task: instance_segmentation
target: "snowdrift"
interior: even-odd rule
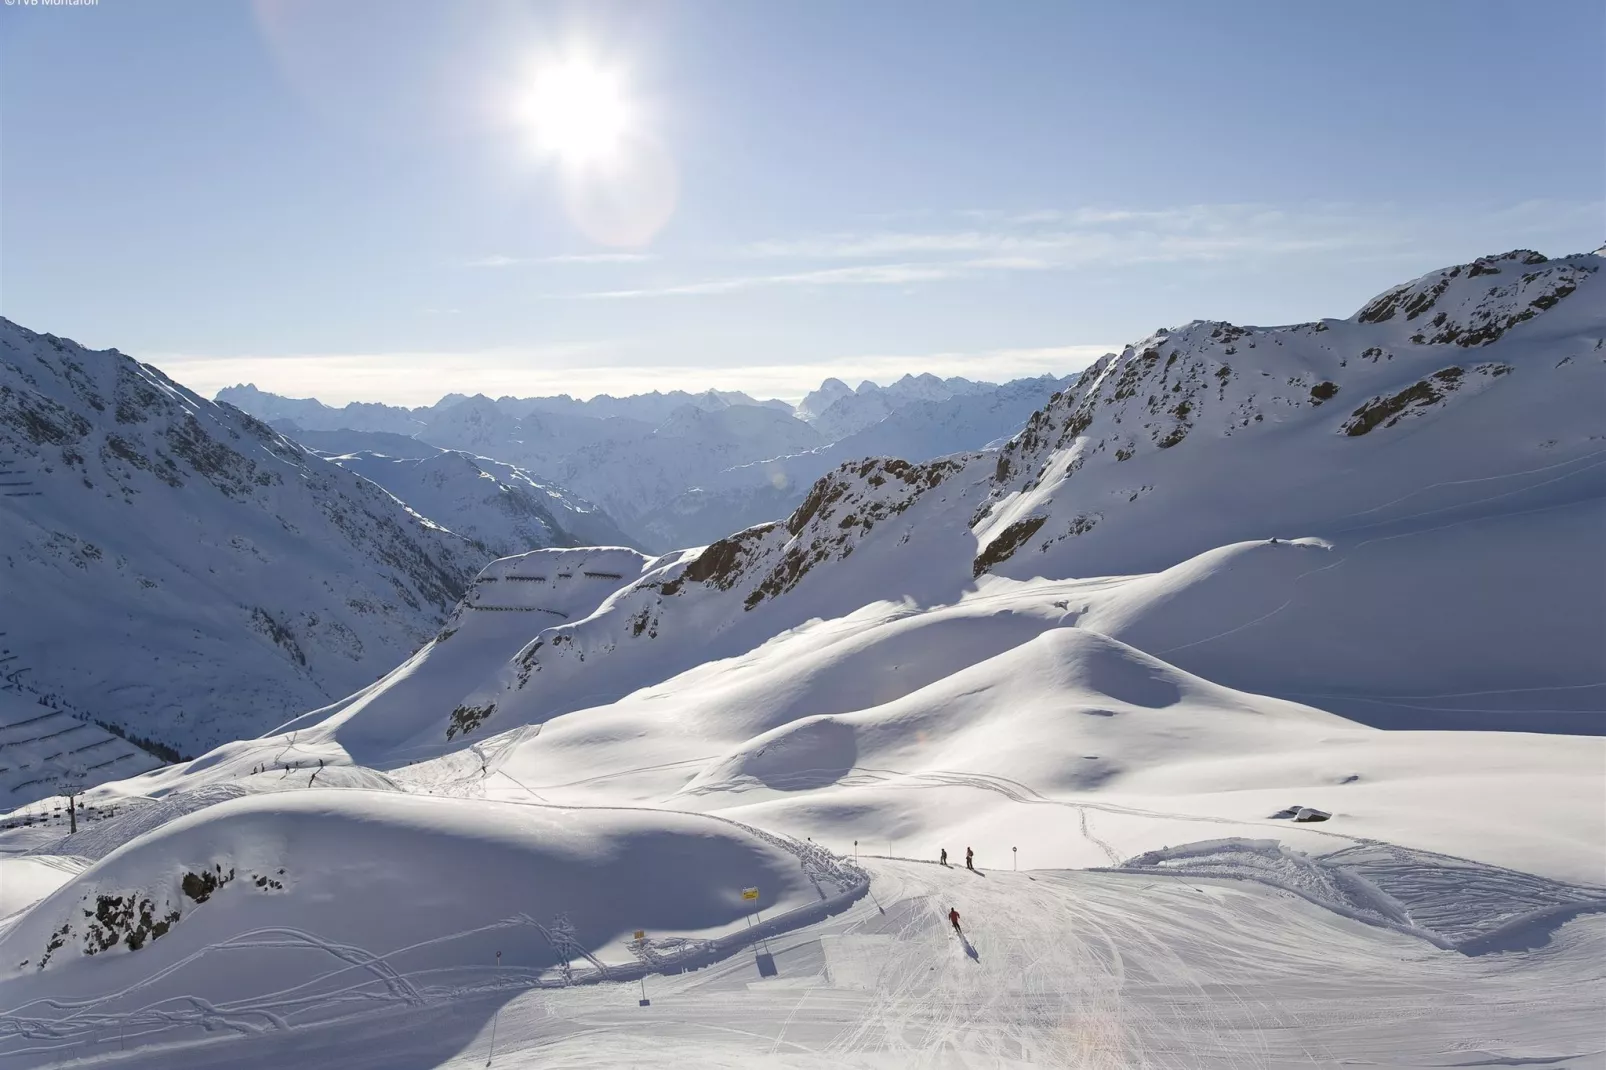
[[[0,998],[7,1006],[64,992],[116,993],[137,985],[140,1005],[202,991],[218,1006],[236,1004],[266,1015],[357,998],[410,1000],[442,974],[500,963],[537,979],[553,970],[571,980],[575,971],[627,977],[646,961],[672,963],[712,940],[732,936],[750,912],[814,914],[853,897],[863,884],[855,873],[804,847],[714,818],[658,811],[607,809],[571,810],[388,793],[313,790],[237,799],[185,816],[128,843],[45,897],[0,935]],[[631,947],[636,929],[647,930],[649,943]],[[742,900],[747,887],[760,889],[756,903]]]

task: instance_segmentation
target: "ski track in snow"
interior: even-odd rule
[[[1415,939],[1336,916],[1277,890],[1215,877],[1160,879],[1147,872],[966,873],[962,868],[884,860],[873,864],[874,890],[843,914],[765,940],[779,976],[761,980],[750,957],[736,954],[692,972],[649,979],[650,1007],[637,1007],[637,983],[540,988],[513,969],[418,988],[426,1002],[399,1015],[394,998],[350,1004],[333,1023],[276,1028],[271,1008],[195,1005],[152,1011],[122,1025],[158,1047],[118,1058],[115,1016],[84,1023],[72,1052],[87,1063],[183,1070],[207,1066],[341,1065],[538,1066],[1069,1066],[1099,1068],[1269,1068],[1363,1064],[1599,1066],[1602,1052],[1587,1013],[1601,1001],[1601,925],[1576,930],[1557,953],[1533,961],[1499,962],[1443,952]],[[440,1013],[460,1025],[438,1056],[405,1062]],[[951,903],[963,914],[964,936],[955,938],[943,917]],[[204,1023],[253,1040],[202,1039]],[[489,1048],[490,1019],[499,1011],[500,1040]]]

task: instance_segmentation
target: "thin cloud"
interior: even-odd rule
[[[1313,213],[1295,215],[1261,206],[1217,205],[1147,211],[1121,210],[1038,211],[1014,215],[966,212],[966,219],[989,224],[955,229],[834,234],[752,243],[742,251],[749,257],[829,260],[958,255],[990,258],[1005,267],[1012,258],[1027,258],[1035,271],[1045,260],[1065,269],[1096,263],[1110,264],[1217,259],[1229,255],[1253,256],[1336,248],[1392,239],[1388,228],[1343,214]]]
[[[642,263],[656,259],[656,254],[619,252],[605,252],[603,253],[565,254],[540,257],[515,257],[497,254],[467,261],[462,265],[471,268],[502,268],[537,265],[572,264]]]
[[[622,299],[671,296],[691,296],[721,294],[764,287],[793,286],[893,285],[948,280],[971,272],[971,266],[964,264],[935,264],[897,263],[892,264],[864,265],[782,274],[736,276],[661,287],[590,292],[571,295],[550,295],[586,299]]]
[[[1600,218],[1601,202],[1532,201],[1478,211],[1406,210],[1394,205],[1314,204],[1285,207],[1256,204],[1206,204],[1154,209],[1092,208],[1014,212],[974,208],[948,216],[953,226],[834,233],[754,242],[739,251],[748,258],[820,261],[895,259],[944,264],[963,256],[973,270],[989,264],[996,270],[1072,270],[1085,267],[1234,260],[1254,262],[1307,253],[1337,254],[1352,260],[1369,260],[1444,242],[1476,223],[1481,229],[1508,230],[1523,226],[1538,234]]]

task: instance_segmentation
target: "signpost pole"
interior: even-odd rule
[[[744,902],[750,902],[756,904],[759,898],[759,889],[756,887],[749,887],[742,890],[741,895]],[[759,913],[755,907],[750,915],[748,915],[748,922],[750,928],[753,923],[753,917]]]

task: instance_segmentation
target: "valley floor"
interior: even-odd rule
[[[1499,1066],[1606,1067],[1606,916],[1585,914],[1529,940],[1534,946],[1471,956],[1340,915],[1296,895],[1255,882],[1137,872],[1061,871],[972,873],[921,861],[865,858],[872,890],[843,915],[771,939],[703,970],[646,979],[647,1007],[636,982],[533,989],[515,967],[458,971],[415,979],[420,1002],[402,1002],[378,986],[350,1017],[315,1025],[274,1028],[272,1005],[206,1014],[198,996],[165,1027],[131,1029],[106,1007],[83,1009],[97,1024],[70,1039],[21,1038],[14,1007],[1,1032],[7,1065],[171,1068],[328,1066],[345,1068],[678,1066],[733,1067],[1079,1066],[1084,1067]],[[241,972],[282,951],[240,947],[226,952]],[[956,939],[943,918],[950,905],[961,910],[966,936]]]

